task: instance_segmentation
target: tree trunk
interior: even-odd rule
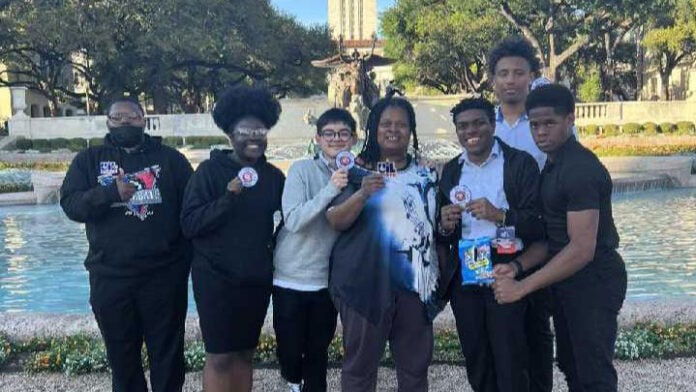
[[[605,77],[604,81],[605,101],[610,102],[613,100],[614,92],[614,83],[615,73],[613,57],[613,44],[610,32],[605,32],[604,37],[606,59],[605,62]]]
[[[661,99],[666,101],[670,99],[669,92],[669,82],[671,70],[666,69],[660,71],[661,83],[662,84]]]

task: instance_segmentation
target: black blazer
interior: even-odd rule
[[[526,152],[511,147],[496,137],[502,151],[504,160],[503,169],[503,187],[509,206],[506,216],[505,225],[515,227],[516,236],[522,239],[525,248],[535,241],[543,240],[545,235],[541,212],[540,200],[538,196],[540,175],[537,163],[531,155]],[[455,278],[461,267],[458,252],[458,241],[461,236],[461,227],[458,227],[452,234],[447,236],[437,235],[438,243],[449,247],[449,259],[442,274],[444,279],[450,276],[450,281],[442,281],[444,287],[448,287],[455,282],[461,281]],[[451,189],[460,183],[461,167],[458,161],[461,154],[444,165],[439,185],[438,200],[440,207],[451,204],[449,197]],[[493,259],[494,263],[509,262],[517,255],[500,257],[494,254]]]

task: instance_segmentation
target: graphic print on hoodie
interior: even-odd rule
[[[153,165],[137,172],[125,174],[124,178],[124,182],[132,184],[137,190],[128,202],[116,202],[111,205],[112,208],[126,207],[126,215],[132,215],[137,217],[141,220],[145,220],[153,212],[149,210],[148,205],[162,203],[162,196],[157,184],[160,174],[160,165]],[[100,164],[100,174],[97,178],[97,182],[103,186],[111,186],[118,176],[119,167],[117,163],[112,161],[102,161]]]
[[[380,319],[393,289],[417,293],[423,304],[431,301],[436,290],[439,271],[434,239],[436,208],[436,187],[437,175],[434,169],[412,164],[391,178],[386,179],[385,188],[370,197],[354,224],[340,235],[334,247],[331,258],[330,290],[344,302],[375,323]],[[356,166],[349,173],[349,186],[331,204],[336,205],[347,199],[360,188],[361,178],[369,172]]]

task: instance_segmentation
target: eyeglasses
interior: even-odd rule
[[[322,137],[328,140],[334,140],[337,138],[342,141],[346,141],[349,140],[352,135],[353,134],[349,131],[341,131],[337,132],[333,131],[325,131],[321,133]]]
[[[246,128],[241,127],[236,129],[233,133],[245,138],[253,138],[264,137],[268,134],[269,130],[265,128],[256,128],[258,129]]]
[[[109,120],[116,122],[122,122],[127,120],[130,121],[134,121],[143,119],[143,116],[139,113],[133,112],[129,112],[131,113],[116,113],[110,114],[107,116]]]

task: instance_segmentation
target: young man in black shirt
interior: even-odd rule
[[[613,220],[611,203],[612,183],[608,171],[593,153],[581,145],[572,134],[574,119],[574,100],[570,91],[561,85],[553,84],[535,89],[527,98],[526,107],[530,120],[530,126],[536,145],[549,156],[541,177],[540,196],[548,240],[544,246],[533,246],[514,263],[496,266],[495,296],[499,303],[514,302],[536,290],[551,285],[555,307],[553,316],[557,340],[557,354],[559,366],[565,374],[570,391],[617,391],[617,376],[612,362],[617,329],[617,316],[625,297],[627,278],[624,263],[617,250],[619,239]],[[544,267],[520,281],[513,278],[547,259],[550,259]]]

